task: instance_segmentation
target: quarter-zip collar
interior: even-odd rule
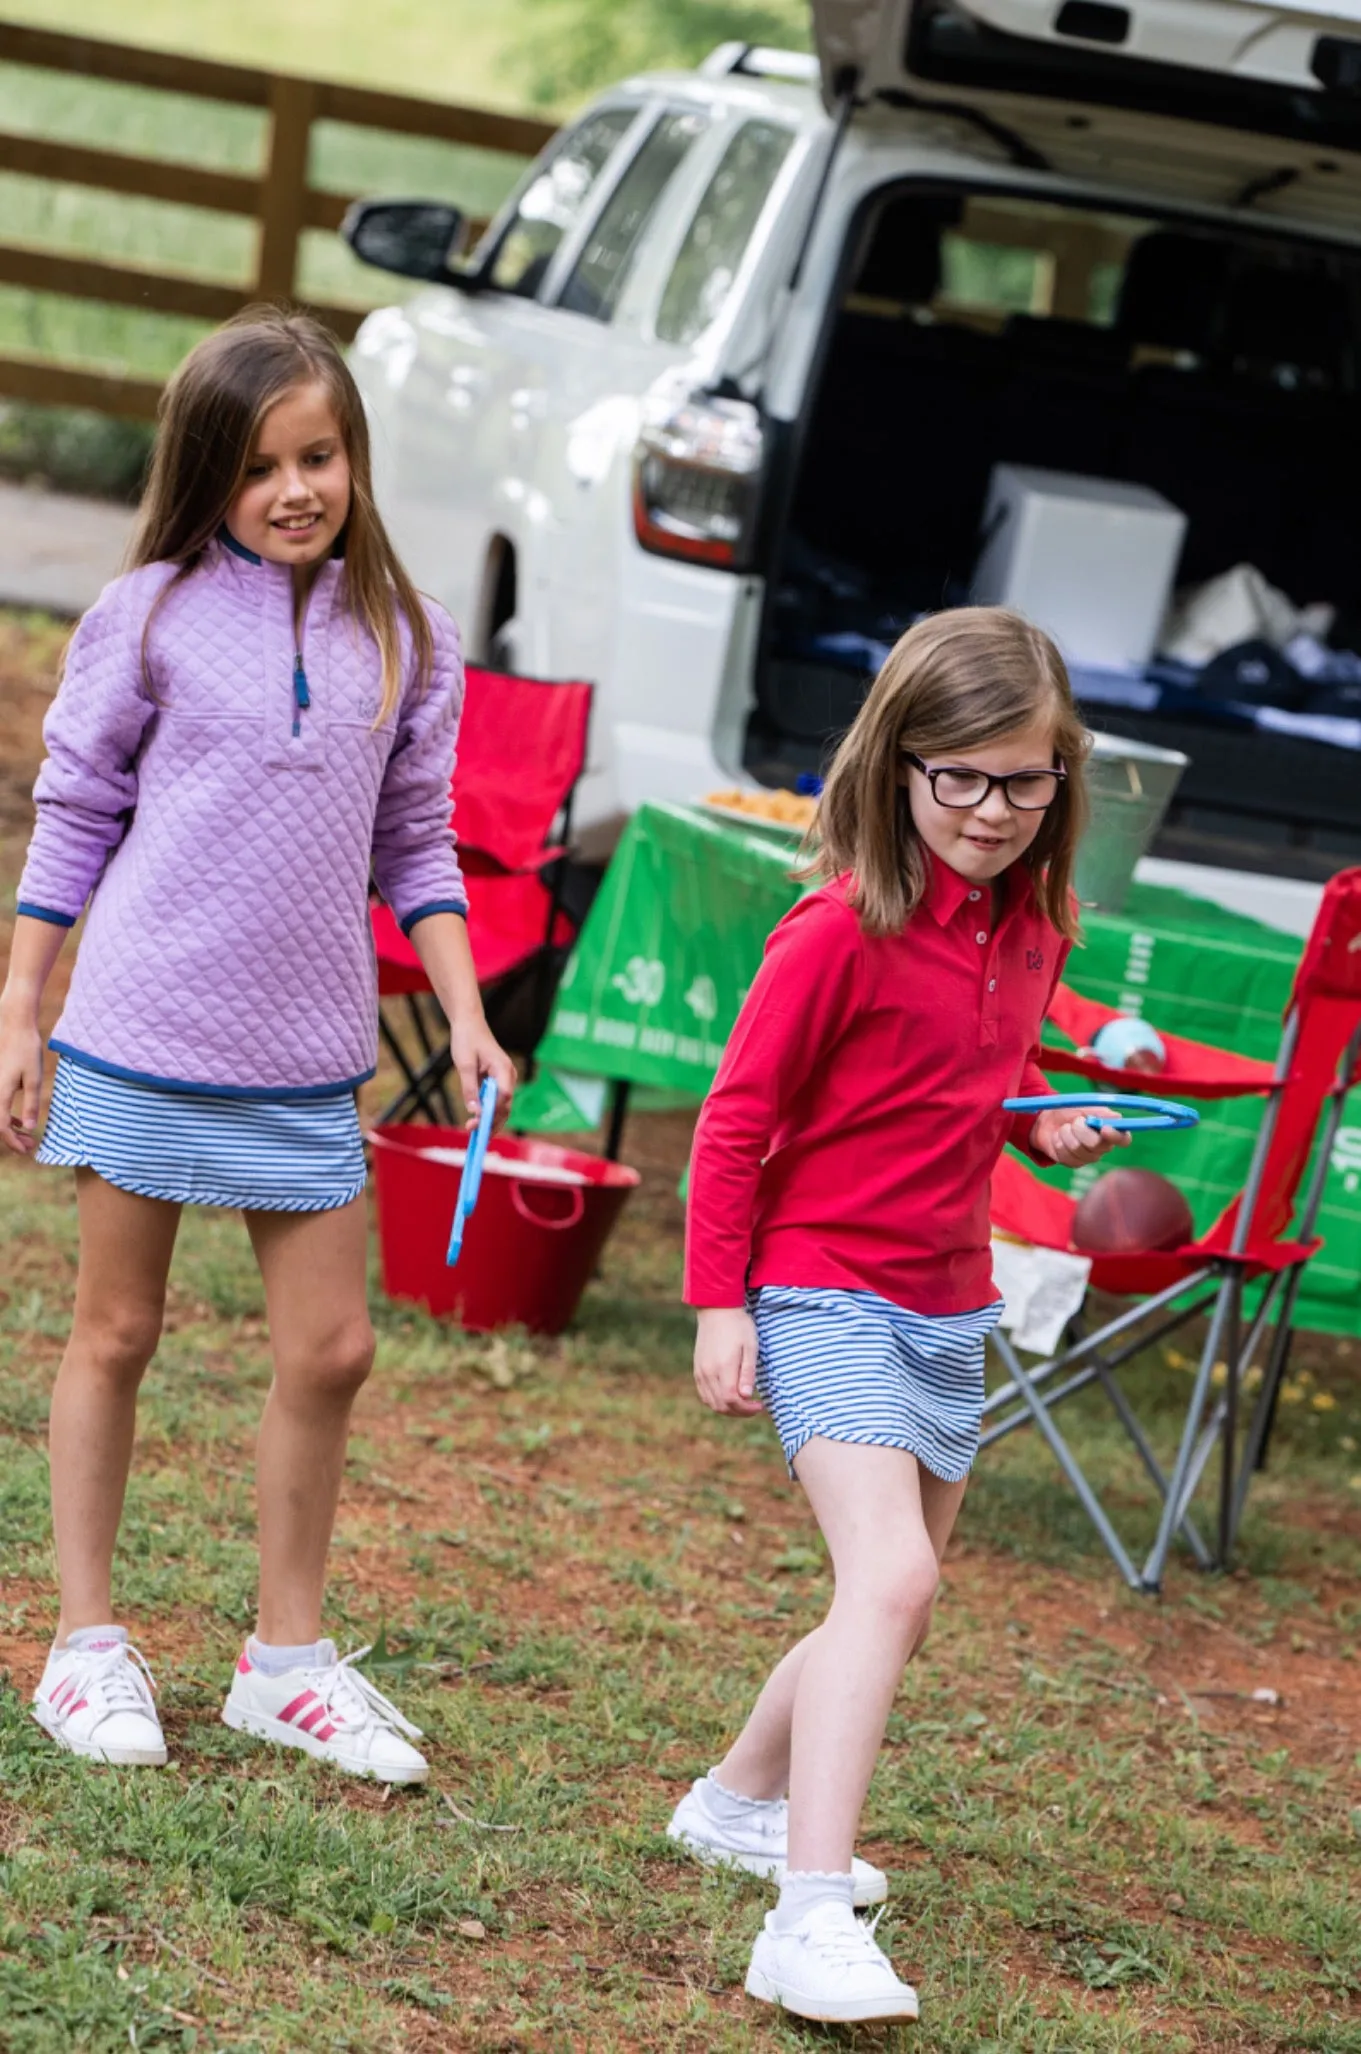
[[[304,646],[308,621],[327,623],[335,610],[343,562],[338,556],[325,559],[318,567],[307,592],[301,622],[296,616],[292,566],[265,559],[238,541],[223,522],[211,567],[242,595],[264,607],[264,617],[270,624],[271,641],[284,627],[280,614],[286,618],[290,698],[289,730],[294,743],[303,738],[307,725],[303,718],[312,710],[314,695],[306,664]],[[301,764],[312,761],[311,750],[297,759]]]
[[[286,591],[292,605],[292,566],[262,558],[239,542],[223,523],[219,530],[217,539],[220,549],[217,562],[232,584],[252,593]],[[308,594],[308,611],[317,595],[336,589],[343,570],[343,558],[329,555],[319,566]]]

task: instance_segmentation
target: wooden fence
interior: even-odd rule
[[[306,229],[336,230],[353,196],[312,188],[308,180],[313,123],[327,120],[531,157],[554,131],[541,121],[403,95],[296,77],[0,22],[0,60],[267,110],[266,159],[258,176],[206,169],[187,163],[0,132],[0,169],[249,218],[259,223],[256,271],[249,285],[220,282],[12,243],[0,243],[0,284],[217,322],[254,299],[295,299],[300,238]],[[10,397],[153,417],[161,387],[155,382],[34,358],[0,356],[0,392]],[[363,318],[362,308],[309,301],[313,310],[347,340]]]

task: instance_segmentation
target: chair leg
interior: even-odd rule
[[[1097,1368],[1103,1387],[1138,1454],[1149,1477],[1165,1501],[1168,1490],[1168,1480],[1112,1370],[1099,1362]],[[1207,1570],[1213,1566],[1213,1557],[1188,1511],[1184,1513],[1178,1528],[1200,1567]]]
[[[1035,1390],[1008,1337],[999,1331],[994,1333],[993,1340],[1019,1393],[1028,1405],[1037,1426],[1073,1487],[1092,1523],[1130,1588],[1137,1590],[1142,1586],[1140,1576],[1108,1517],[1068,1447],[1049,1416],[1044,1401]]]
[[[981,1452],[1022,1427],[1033,1423],[1033,1415],[1023,1400],[1018,1400],[1017,1408],[1011,1415],[980,1435],[979,1448]],[[1098,1373],[1094,1367],[1087,1367],[1075,1373],[1055,1389],[1045,1391],[1043,1403],[1052,1410],[1069,1397],[1097,1381]],[[1041,1377],[1036,1375],[1032,1377],[1032,1388],[1037,1388]],[[992,1401],[991,1397],[984,1406],[985,1419]],[[1006,1388],[1014,1396],[1018,1395],[1014,1384]],[[1001,1392],[992,1394],[993,1398],[1001,1396]],[[1041,1371],[1050,1365],[1041,1365]]]
[[[1303,1265],[1295,1265],[1289,1273],[1261,1400],[1250,1429],[1231,1522],[1236,1536],[1252,1472],[1264,1466],[1292,1338],[1291,1321],[1303,1274]],[[1315,1150],[1314,1169],[1297,1218],[1296,1237],[1304,1242],[1312,1235],[1324,1192],[1332,1150],[1345,1108],[1347,1085],[1361,1056],[1361,1029],[1356,1030],[1341,1058],[1329,1108]]]
[[[1221,1451],[1217,1543],[1217,1564],[1221,1571],[1229,1569],[1232,1546],[1232,1509],[1234,1497],[1236,1443],[1237,1437],[1243,1290],[1241,1273],[1233,1297],[1228,1346],[1225,1355],[1227,1378],[1223,1404],[1223,1417],[1219,1429]]]
[[[416,1074],[416,1081],[423,1090],[436,1096],[441,1109],[440,1118],[444,1124],[457,1128],[466,1124],[455,1111],[445,1086],[445,1080],[450,1076],[453,1065],[448,1045],[436,1049]]]
[[[419,1074],[422,1083],[427,1084],[444,1117],[444,1123],[450,1126],[458,1125],[443,1082],[448,1066],[432,1072],[431,1059],[438,1053],[429,1034],[424,1015],[417,994],[408,994],[407,1006],[425,1061]],[[442,1054],[447,1051],[447,1040],[444,1049],[438,1052]]]
[[[379,1114],[377,1125],[395,1124],[408,1117],[411,1108],[417,1107],[430,1124],[439,1124],[438,1115],[427,1096],[420,1080],[397,1036],[379,1008],[379,1029],[381,1037],[405,1079],[405,1087]]]
[[[1264,1370],[1262,1389],[1245,1437],[1232,1509],[1231,1540],[1236,1542],[1253,1476],[1263,1465],[1276,1410],[1280,1387],[1285,1377],[1294,1336],[1293,1314],[1305,1267],[1302,1262],[1291,1269],[1283,1286],[1282,1303]]]
[[[1103,1345],[1139,1327],[1141,1322],[1172,1305],[1173,1301],[1198,1288],[1215,1274],[1208,1266],[1127,1310],[1101,1328],[1098,1337]],[[1110,1368],[1150,1346],[1214,1301],[1218,1287],[1189,1305],[1178,1307],[1156,1326],[1146,1330],[1117,1354],[1105,1357]],[[1095,1341],[1085,1335],[1064,1352],[1029,1372],[1033,1388],[1075,1365],[1093,1352]],[[984,1408],[985,1415],[1008,1402],[1015,1392],[1005,1387],[989,1395]]]
[[[630,1084],[627,1080],[617,1079],[612,1086],[609,1125],[605,1150],[606,1160],[618,1161],[621,1149],[630,1093]]]
[[[1180,1524],[1199,1476],[1192,1473],[1214,1365],[1220,1356],[1225,1328],[1232,1315],[1232,1300],[1241,1290],[1241,1279],[1235,1270],[1224,1277],[1214,1310],[1188,1408],[1181,1441],[1153,1547],[1146,1560],[1142,1575],[1143,1588],[1159,1592],[1174,1532]]]
[[[1137,1337],[1108,1358],[1099,1356],[1093,1364],[1077,1371],[1056,1388],[1046,1390],[1040,1399],[1050,1416],[1062,1401],[1099,1380],[1154,1485],[1165,1500],[1169,1484],[1114,1373],[1130,1359],[1191,1319],[1199,1308],[1197,1304],[1180,1309],[1149,1333]],[[1178,1528],[1201,1568],[1213,1567],[1213,1557],[1188,1512]],[[1016,1412],[980,1437],[980,1451],[1021,1426],[1032,1423],[1033,1414],[1022,1404]],[[1039,1397],[1039,1386],[1054,1366],[1046,1363],[1030,1373],[1031,1388]],[[989,1401],[990,1406],[1003,1393],[998,1392]]]

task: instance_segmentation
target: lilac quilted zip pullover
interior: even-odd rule
[[[341,565],[328,561],[315,582],[296,652],[290,570],[218,543],[158,611],[149,640],[152,693],[142,681],[141,639],[152,601],[171,579],[172,566],[155,563],[113,581],[78,627],[44,733],[48,754],[35,786],[37,820],[19,893],[19,911],[69,926],[91,901],[65,1007],[50,1044],[69,1058],[118,1075],[216,1094],[282,1099],[338,1094],[372,1074],[376,1059],[376,976],[366,907],[370,873],[405,929],[429,911],[467,909],[450,823],[450,782],[463,685],[457,630],[441,608],[429,606],[436,652],[432,685],[419,697],[410,676],[394,719],[375,731],[381,678],[377,647],[340,605]]]

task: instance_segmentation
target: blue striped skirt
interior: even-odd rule
[[[792,1476],[797,1452],[812,1438],[905,1449],[941,1480],[956,1482],[967,1476],[977,1453],[983,1403],[985,1342],[1003,1310],[1003,1301],[957,1315],[927,1316],[911,1312],[870,1291],[764,1286],[749,1295],[759,1340],[758,1391],[779,1433]]]
[[[92,1168],[107,1182],[132,1193],[169,1202],[262,1211],[309,1212],[334,1209],[353,1201],[365,1188],[366,1168],[354,1095],[349,1090],[334,1097],[286,1102],[206,1095],[114,1077],[59,1056],[45,1132],[35,1158],[42,1164]]]

